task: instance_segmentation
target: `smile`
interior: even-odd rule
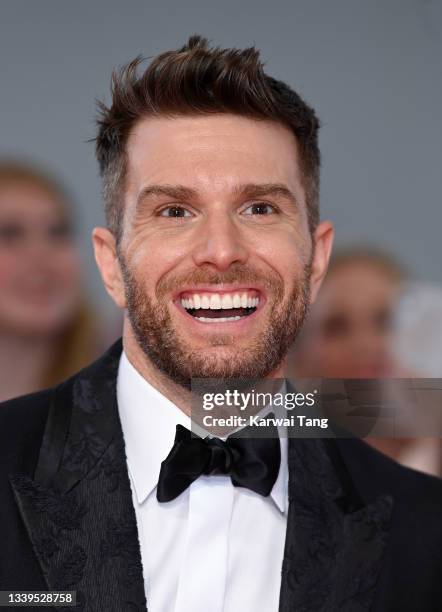
[[[260,301],[260,296],[256,290],[239,290],[230,292],[212,292],[200,291],[202,292],[191,291],[182,293],[180,297],[180,302],[185,311],[199,322],[208,323],[225,323],[238,321],[247,317],[254,313],[258,308]]]

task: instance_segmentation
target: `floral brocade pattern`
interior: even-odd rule
[[[69,430],[60,465],[50,483],[45,485],[27,476],[14,475],[10,479],[18,505],[48,586],[49,590],[73,590],[77,592],[77,606],[70,608],[64,607],[59,609],[87,612],[147,612],[139,542],[126,461],[124,442],[119,419],[115,393],[116,368],[119,356],[110,352],[107,357],[105,377],[95,376],[96,372],[89,369],[73,379],[70,386],[65,384],[57,410],[68,411]]]
[[[27,517],[31,517],[32,523],[27,527],[33,535],[33,544],[48,584],[52,590],[77,590],[77,606],[72,610],[81,610],[85,612],[133,610],[139,612],[146,612],[138,536],[129,483],[122,469],[122,461],[118,454],[111,459],[114,448],[110,447],[106,454],[90,474],[68,493],[62,494],[35,484],[31,479],[15,478],[13,483]]]
[[[293,440],[289,441],[292,466],[289,487],[290,503],[286,547],[283,567],[280,612],[367,612],[372,604],[380,571],[382,558],[387,540],[392,509],[392,499],[388,496],[381,496],[371,504],[343,513],[340,503],[344,495],[331,462],[320,440]]]
[[[85,612],[147,612],[139,541],[125,454],[124,440],[118,413],[115,385],[121,346],[119,342],[100,361],[56,389],[56,400],[47,422],[35,479],[28,475],[15,475],[10,477],[17,504],[39,562],[49,590],[76,590],[77,606],[59,609],[64,612],[68,609]],[[345,493],[338,472],[321,440],[289,439],[289,509],[279,612],[368,612],[372,604],[388,534],[392,508],[392,498],[383,494],[367,505],[360,500]]]

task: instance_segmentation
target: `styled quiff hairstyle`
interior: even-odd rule
[[[252,47],[243,50],[214,48],[202,37],[195,35],[190,37],[186,45],[177,50],[169,51],[156,56],[142,73],[138,74],[143,58],[137,57],[121,69],[113,72],[111,88],[112,100],[110,107],[99,101],[98,133],[96,139],[96,152],[103,184],[103,192],[107,225],[118,241],[121,237],[125,180],[127,165],[126,145],[129,134],[137,122],[149,116],[166,117],[229,113],[260,120],[270,120],[283,124],[293,132],[298,143],[303,183],[306,195],[308,218],[310,231],[314,231],[319,219],[319,187],[320,153],[318,145],[319,122],[313,109],[306,104],[296,92],[283,82],[266,75],[259,57],[259,51]]]

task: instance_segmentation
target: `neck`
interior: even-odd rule
[[[41,389],[43,385],[43,378],[54,356],[56,348],[56,340],[42,336],[28,336],[10,333],[3,331],[0,335],[0,402],[11,398],[36,391]]]
[[[127,357],[136,370],[155,388],[188,416],[191,416],[191,392],[175,382],[169,377],[158,370],[146,357],[138,345],[129,322],[125,319],[123,337],[123,347]],[[281,365],[270,374],[267,378],[272,379],[285,377],[285,360]]]
[[[130,324],[125,320],[124,324],[123,339],[123,348],[126,355],[130,362],[141,375],[146,380],[164,396],[179,408],[187,415],[190,415],[191,397],[191,393],[176,383],[169,377],[164,374],[153,365],[140,348],[133,334]]]

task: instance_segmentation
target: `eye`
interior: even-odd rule
[[[324,338],[329,339],[341,338],[345,336],[349,333],[351,325],[349,319],[345,315],[337,314],[332,314],[327,318],[326,318],[322,325],[322,333]]]
[[[181,206],[169,206],[164,208],[159,212],[159,216],[164,217],[179,218],[186,217],[190,217],[193,215],[188,210]]]
[[[243,212],[243,214],[248,215],[265,215],[274,214],[277,212],[275,207],[265,202],[257,202],[248,206]]]
[[[0,242],[4,244],[11,244],[16,243],[24,239],[26,235],[26,231],[24,227],[18,224],[10,223],[6,223],[0,226]]]
[[[47,231],[47,235],[51,240],[63,242],[64,241],[68,241],[72,236],[72,231],[70,226],[66,223],[58,223],[60,224],[55,224],[49,227]]]

